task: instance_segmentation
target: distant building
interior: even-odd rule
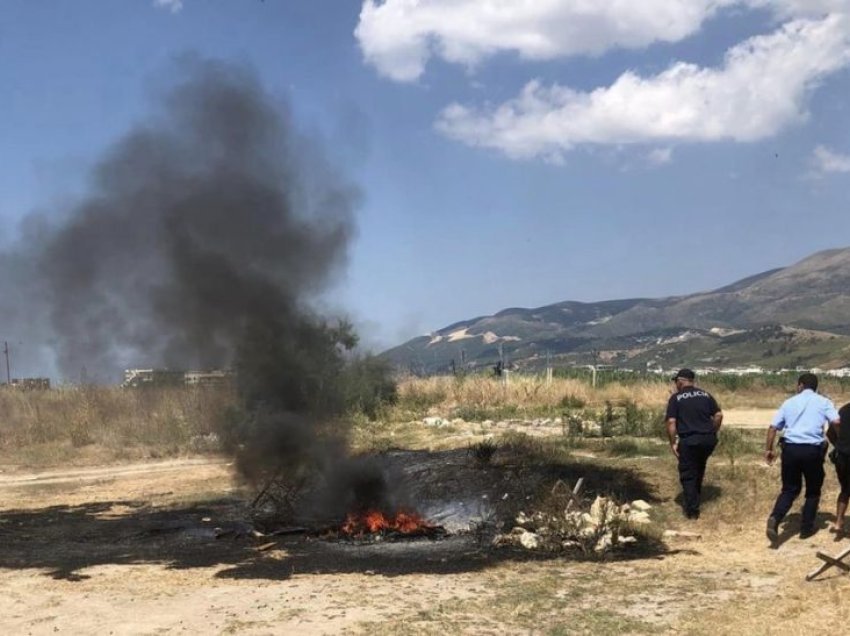
[[[184,375],[184,381],[187,386],[215,386],[226,385],[233,381],[234,373],[232,370],[210,370],[208,371],[187,371]]]
[[[129,369],[124,371],[124,380],[120,386],[130,388],[174,386],[180,386],[185,383],[183,371],[176,371],[164,369]]]
[[[21,378],[23,379],[13,378],[8,386],[12,388],[25,391],[46,390],[50,389],[50,378]]]
[[[163,369],[126,369],[124,373],[124,380],[120,386],[128,388],[177,386],[213,386],[224,385],[232,381],[234,374],[229,370],[182,371]]]

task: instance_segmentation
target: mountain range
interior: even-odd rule
[[[836,368],[850,365],[850,248],[821,251],[793,265],[754,275],[713,291],[655,299],[639,298],[586,303],[566,301],[532,309],[511,307],[492,315],[457,322],[430,334],[416,338],[382,353],[382,357],[399,369],[418,374],[434,374],[460,368],[475,369],[494,365],[501,358],[516,368],[537,368],[550,363],[557,367],[588,364],[608,364],[627,369],[668,368],[683,365],[712,369],[753,364],[767,369],[810,367]]]

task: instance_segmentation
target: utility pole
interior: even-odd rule
[[[4,341],[4,351],[6,364],[7,378],[7,383],[10,387],[11,385],[10,365],[9,360],[9,351],[8,342]]]

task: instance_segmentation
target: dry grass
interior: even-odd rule
[[[234,403],[233,391],[225,388],[159,388],[132,390],[110,387],[64,387],[47,391],[0,390],[0,453],[26,464],[48,464],[66,460],[72,456],[120,457],[157,456],[212,450],[202,439],[220,429],[229,407]]]
[[[665,402],[669,395],[669,387],[663,383],[648,382],[631,385],[612,384],[593,389],[588,382],[577,379],[556,378],[549,384],[542,376],[525,376],[513,375],[505,382],[495,378],[479,376],[462,377],[440,376],[425,378],[403,378],[399,384],[399,408],[415,411],[419,409],[434,412],[445,412],[462,407],[484,409],[513,408],[523,411],[557,410],[568,403],[573,405],[602,406],[605,402],[622,403],[631,400],[640,405],[655,405]]]
[[[237,400],[232,388],[159,388],[128,390],[115,387],[82,386],[28,392],[6,389],[0,390],[0,461],[17,465],[86,464],[121,459],[170,456],[218,450],[203,437],[224,428]],[[442,447],[472,443],[496,432],[487,427],[457,424],[436,430],[402,425],[429,415],[462,419],[469,423],[548,417],[578,417],[598,422],[610,404],[621,420],[627,403],[642,410],[635,414],[655,426],[672,387],[668,381],[643,378],[603,383],[594,389],[586,379],[556,378],[548,384],[542,376],[512,374],[507,383],[487,376],[400,378],[398,403],[378,409],[378,422],[353,412],[352,444],[359,450],[380,447]],[[706,383],[725,409],[774,408],[794,389],[773,378],[757,378],[739,382]],[[850,400],[850,383],[826,379],[822,390],[840,404]],[[755,414],[760,424],[767,411]]]
[[[409,419],[426,415],[457,416],[472,415],[468,419],[485,419],[489,416],[500,417],[546,415],[558,414],[565,409],[586,407],[601,408],[607,403],[622,405],[630,401],[642,408],[660,409],[665,405],[672,389],[672,384],[662,379],[639,379],[633,382],[603,384],[595,388],[587,380],[572,378],[555,378],[549,383],[540,375],[512,375],[506,383],[494,377],[478,376],[461,377],[443,376],[424,378],[410,377],[399,381],[399,402],[391,416],[397,419]],[[794,391],[793,380],[778,380],[771,378],[751,378],[736,384],[710,379],[702,385],[716,397],[723,408],[775,408]],[[831,397],[837,405],[850,401],[850,384],[832,379],[822,381],[821,392]]]

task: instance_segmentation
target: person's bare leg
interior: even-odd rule
[[[840,534],[845,534],[845,517],[848,504],[848,500],[850,498],[839,495],[838,497],[836,511],[836,532]]]

